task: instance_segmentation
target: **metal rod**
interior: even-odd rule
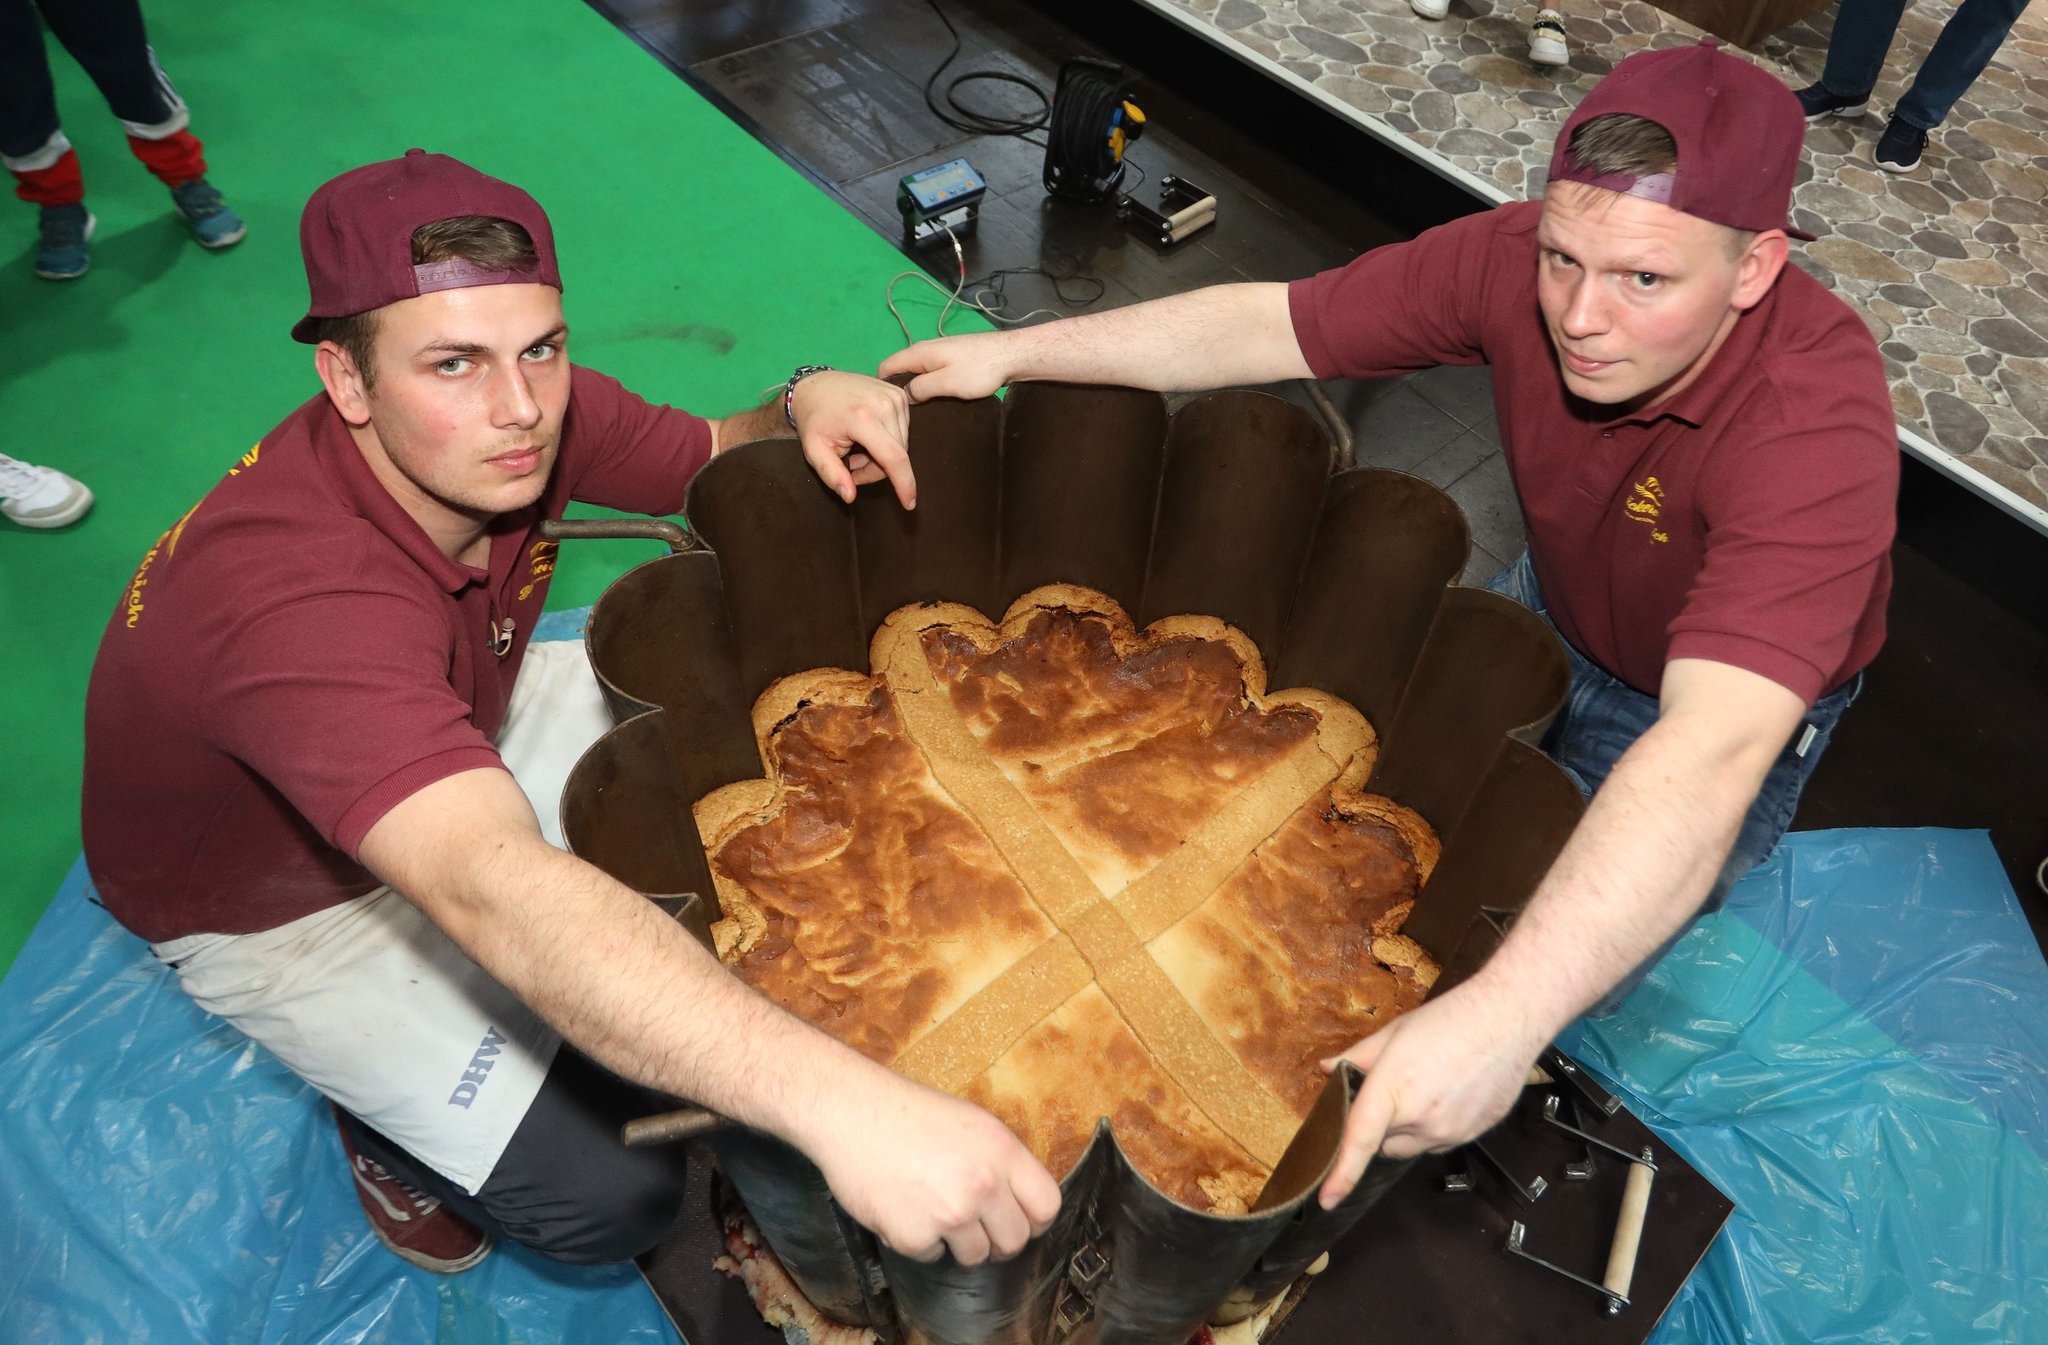
[[[621,1131],[622,1142],[628,1147],[645,1147],[658,1144],[680,1142],[696,1138],[737,1123],[721,1115],[702,1108],[691,1107],[626,1122]]]
[[[1506,1244],[1506,1250],[1512,1254],[1597,1293],[1606,1300],[1608,1315],[1615,1315],[1630,1302],[1625,1296],[1618,1296],[1605,1284],[1594,1281],[1535,1255],[1525,1248],[1526,1228],[1520,1221],[1513,1221]]]
[[[1565,1122],[1558,1115],[1560,1098],[1554,1094],[1544,1099],[1543,1118],[1549,1124],[1589,1145],[1600,1148],[1620,1157],[1629,1163],[1647,1166],[1654,1172],[1657,1168],[1652,1151],[1645,1149],[1638,1153],[1613,1144]]]
[[[660,541],[667,545],[672,553],[701,549],[704,545],[697,535],[666,519],[642,518],[604,518],[600,519],[563,519],[543,521],[539,527],[543,538],[554,541],[575,540],[640,539]]]

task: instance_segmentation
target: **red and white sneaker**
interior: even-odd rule
[[[340,1132],[360,1203],[376,1236],[389,1250],[414,1265],[437,1274],[457,1274],[477,1265],[493,1247],[493,1238],[447,1209],[442,1201],[399,1179],[381,1164],[357,1152],[344,1125]]]

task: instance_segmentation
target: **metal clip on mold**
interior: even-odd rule
[[[1053,1315],[1053,1340],[1064,1340],[1080,1328],[1092,1315],[1095,1297],[1110,1274],[1111,1263],[1092,1237],[1080,1246],[1069,1259],[1066,1274]]]

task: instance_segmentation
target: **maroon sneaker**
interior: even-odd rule
[[[439,1274],[457,1274],[476,1266],[492,1248],[494,1239],[445,1207],[442,1201],[397,1178],[383,1165],[357,1152],[344,1125],[340,1127],[342,1142],[349,1161],[358,1199],[376,1236],[389,1250],[417,1267]]]

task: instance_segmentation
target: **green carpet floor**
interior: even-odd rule
[[[417,145],[455,155],[534,192],[555,225],[575,360],[613,374],[644,395],[715,415],[752,403],[798,361],[869,369],[901,342],[882,290],[903,261],[885,242],[723,117],[580,0],[513,0],[457,8],[378,0],[323,7],[239,0],[149,0],[150,38],[207,145],[212,178],[249,222],[249,238],[225,254],[201,253],[170,214],[167,195],[128,155],[119,126],[62,48],[49,43],[66,130],[81,154],[98,231],[89,275],[61,286],[33,277],[34,208],[0,204],[0,453],[60,467],[94,487],[98,507],[70,530],[36,533],[0,521],[0,678],[14,699],[0,802],[0,971],[9,965],[77,854],[82,705],[93,653],[118,596],[145,549],[293,406],[318,390],[309,352],[286,335],[307,301],[297,250],[297,215],[311,190],[337,172]],[[585,605],[619,572],[651,553],[647,544],[611,542],[566,547],[550,605]]]

